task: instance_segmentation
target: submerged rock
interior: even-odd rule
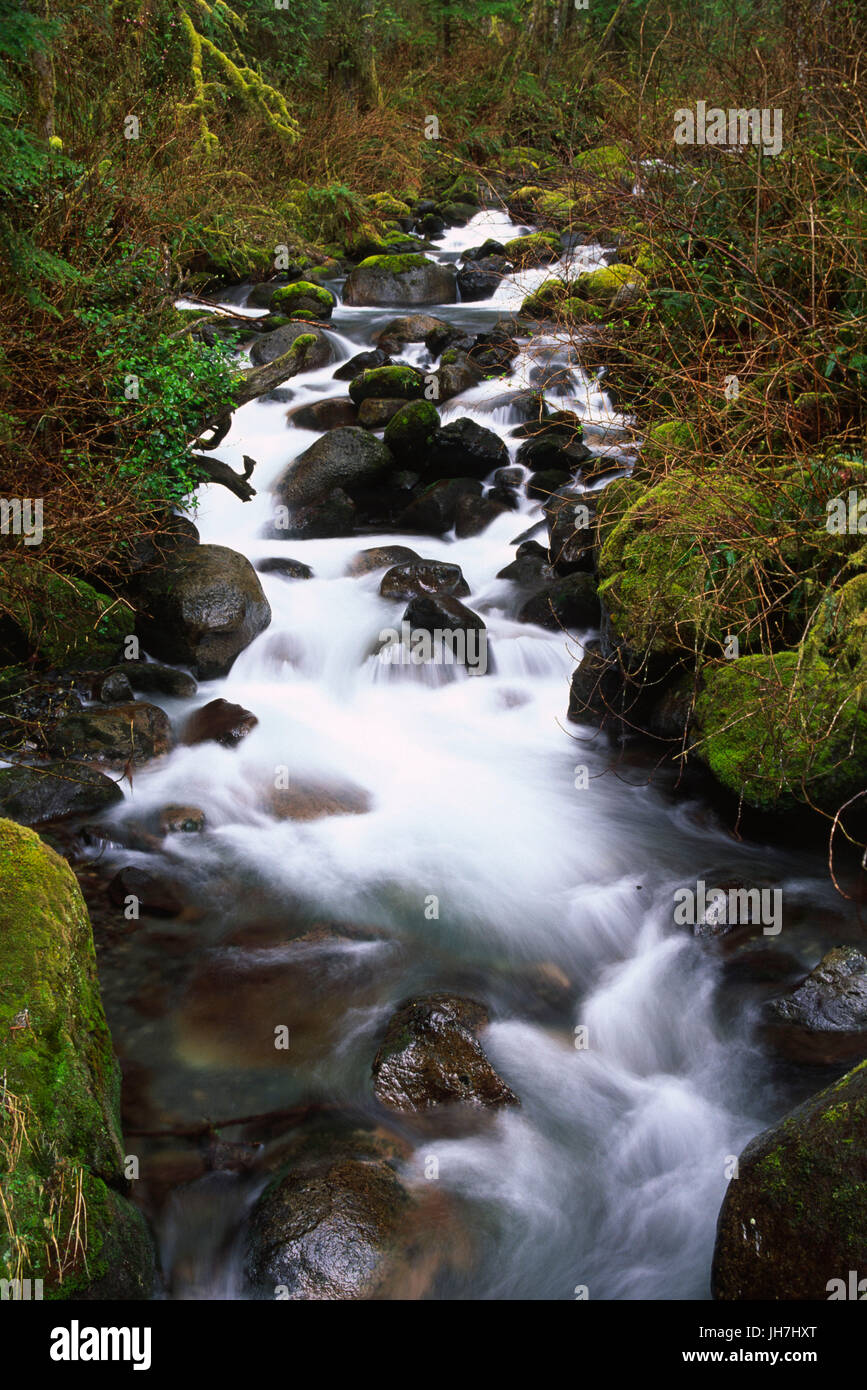
[[[185,723],[181,741],[188,746],[212,741],[227,747],[236,747],[258,724],[258,719],[253,713],[238,705],[219,698],[211,701],[191,715]]]
[[[357,577],[384,568],[419,560],[419,556],[408,547],[395,545],[374,547],[358,552],[353,558],[346,573]]]
[[[268,794],[268,809],[273,816],[280,820],[311,821],[330,816],[364,814],[371,809],[371,798],[366,790],[352,784],[325,784],[293,780],[287,788],[271,788]]]
[[[545,586],[525,602],[517,615],[519,621],[536,624],[553,631],[563,628],[583,629],[597,627],[600,620],[599,603],[594,576],[584,573],[574,573]]]
[[[374,1093],[382,1105],[400,1112],[428,1111],[444,1105],[459,1104],[485,1108],[519,1104],[516,1096],[492,1068],[476,1036],[489,1019],[486,1008],[477,1002],[441,992],[408,1000],[391,1018],[373,1065]]]

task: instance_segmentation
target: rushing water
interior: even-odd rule
[[[237,467],[245,453],[256,459],[256,498],[244,505],[220,486],[200,489],[196,519],[203,542],[226,544],[252,559],[284,553],[313,567],[308,582],[262,574],[273,620],[222,680],[201,684],[195,706],[220,696],[253,710],[260,723],[235,751],[208,744],[184,748],[138,773],[118,820],[180,801],[205,809],[205,834],[170,836],[166,849],[174,874],[193,887],[197,910],[174,923],[150,920],[103,934],[101,969],[109,1018],[126,1068],[128,1147],[143,1155],[142,1192],[158,1231],[168,1297],[243,1298],[240,1252],[245,1216],[265,1179],[254,1152],[241,1171],[200,1171],[199,1144],[164,1132],[321,1101],[384,1121],[372,1098],[369,1069],[388,1016],[407,994],[450,988],[483,998],[494,1020],[483,1037],[486,1052],[523,1104],[470,1127],[424,1137],[405,1169],[408,1182],[426,1189],[425,1164],[437,1157],[441,1191],[462,1234],[460,1258],[443,1259],[429,1292],[438,1297],[568,1299],[584,1284],[593,1298],[706,1298],[716,1213],[726,1188],[728,1158],[783,1108],[790,1091],[755,1037],[756,992],[719,989],[726,976],[721,954],[672,921],[673,892],[680,885],[740,879],[784,888],[786,951],[797,967],[815,963],[836,913],[819,865],[735,841],[705,805],[675,799],[651,783],[642,757],[623,759],[597,731],[566,723],[568,685],[581,642],[516,622],[520,593],[495,574],[514,558],[514,539],[542,518],[532,499],[469,540],[386,535],[299,542],[262,540],[276,478],[318,436],[286,425],[286,407],[347,391],[331,365],[239,410],[219,456]],[[495,669],[482,679],[451,668],[386,667],[373,653],[381,630],[399,624],[404,605],[379,597],[381,573],[346,577],[352,556],[381,542],[460,564],[488,631]],[[510,377],[485,383],[441,407],[444,422],[468,415],[504,437],[514,459],[516,414],[496,399],[558,367],[548,401],[581,413],[591,445],[629,466],[629,432],[564,342],[542,338],[526,345]],[[267,793],[284,766],[293,780],[360,786],[372,798],[370,812],[303,822],[273,818]],[[482,331],[552,270],[511,277],[488,302],[428,308],[424,311]],[[400,311],[337,306],[330,335],[340,361],[360,351]],[[487,211],[440,242],[436,255],[453,262],[463,248],[518,233],[503,215]],[[317,937],[291,944],[317,922],[360,924],[363,938]],[[290,1027],[289,1051],[274,1050],[274,1028]],[[600,247],[573,253],[580,266],[598,264]],[[166,703],[178,726],[195,705]],[[424,348],[411,345],[403,358],[427,366]],[[576,786],[575,765],[588,767],[589,786]],[[229,1140],[250,1137],[241,1127],[223,1130]]]

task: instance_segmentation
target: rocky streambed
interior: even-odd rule
[[[275,369],[271,386],[237,410],[213,457],[228,474],[200,490],[192,519],[175,518],[129,589],[131,649],[122,624],[102,664],[12,692],[4,716],[27,730],[17,764],[0,771],[0,812],[48,834],[72,858],[91,911],[105,1009],[124,1073],[122,1147],[112,1106],[102,1114],[113,1152],[77,1133],[66,1155],[112,1196],[98,1238],[124,1221],[137,1231],[120,1294],[177,1298],[576,1298],[699,1298],[718,1297],[820,1297],[840,1262],[859,1257],[862,1073],[841,1074],[867,1051],[861,928],[829,884],[821,858],[733,839],[700,789],[679,790],[653,772],[653,751],[605,731],[593,664],[608,660],[596,581],[596,503],[609,481],[628,476],[636,456],[634,423],[614,410],[585,340],[520,312],[554,271],[579,285],[607,272],[605,247],[559,245],[496,211],[482,211],[426,248],[365,260],[344,279],[236,286],[222,302],[249,315],[249,369]],[[678,891],[702,884],[780,894],[784,930],[674,918]],[[50,1026],[36,984],[19,971],[3,1001],[30,1014],[1,1044],[21,1091],[34,1083],[26,1058]],[[594,282],[593,295],[629,291],[623,274]],[[766,1137],[753,1139],[800,1101],[806,1106]],[[142,1213],[156,1244],[156,1279],[141,1224]],[[98,1098],[101,1060],[84,1087]],[[72,1017],[81,981],[67,981]]]

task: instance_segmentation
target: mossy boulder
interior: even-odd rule
[[[301,280],[289,285],[280,287],[274,292],[271,303],[272,311],[291,317],[298,317],[302,313],[307,313],[318,319],[330,319],[336,303],[334,296],[326,289],[307,280]]]
[[[624,189],[631,189],[634,181],[634,174],[631,162],[623,150],[615,146],[601,146],[582,153],[575,158],[573,167],[578,178],[591,182],[617,186]]]
[[[552,277],[544,282],[522,302],[520,312],[534,317],[541,318],[552,316],[557,307],[568,297],[568,291],[566,283],[558,277]]]
[[[123,1195],[123,1146],[119,1122],[119,1073],[100,998],[92,933],[85,905],[71,868],[31,830],[0,820],[0,1074],[4,1104],[0,1106],[0,1189],[15,1235],[4,1224],[0,1236],[0,1277],[43,1278],[45,1297],[60,1298],[82,1296],[148,1298],[153,1276],[153,1251],[142,1218]]]
[[[541,216],[559,226],[567,224],[582,210],[583,204],[563,191],[554,190],[544,193],[536,199],[535,206]]]
[[[643,295],[647,289],[644,277],[635,267],[625,264],[617,264],[612,266],[599,267],[594,270],[579,275],[575,283],[574,292],[577,296],[607,309],[619,307],[618,296],[623,304],[622,291],[630,287],[632,291]]]
[[[565,324],[595,323],[604,320],[606,314],[599,307],[575,296],[569,295],[561,301],[557,307],[557,317]],[[522,307],[522,311],[528,311],[526,302]]]
[[[349,395],[357,405],[369,398],[417,399],[423,396],[425,389],[425,379],[423,374],[414,367],[400,365],[391,365],[363,370],[349,385]]]
[[[738,1176],[730,1182],[719,1216],[712,1270],[712,1293],[717,1300],[801,1301],[846,1297],[850,1269],[861,1279],[867,1270],[867,1061],[861,1064],[752,1140],[739,1158]]]
[[[763,490],[754,482],[717,468],[703,475],[681,467],[641,494],[607,534],[599,556],[600,595],[618,639],[635,652],[676,655],[707,648],[721,650],[730,631],[738,634],[742,648],[748,639],[748,625],[758,612],[756,574],[773,569],[781,542],[774,534],[777,496],[773,489]]]
[[[59,574],[31,560],[4,557],[3,568],[4,597],[7,611],[22,633],[29,649],[49,666],[58,667],[86,663],[99,666],[116,660],[125,637],[133,630],[134,620],[130,605],[124,600],[110,598],[82,579]]]
[[[411,217],[411,209],[408,203],[389,193],[381,192],[370,195],[367,200],[368,204],[379,217],[397,219]]]
[[[440,425],[439,415],[434,405],[428,400],[421,399],[408,402],[399,409],[386,426],[384,438],[386,444],[396,458],[408,460],[425,456]]]
[[[560,259],[561,249],[558,237],[552,233],[534,233],[515,238],[505,243],[505,251],[507,256],[517,267],[522,268],[550,264]]]
[[[457,294],[455,272],[449,267],[443,266],[419,254],[370,255],[352,270],[344,286],[344,302],[348,305],[390,306],[395,305],[412,306],[455,302]]]

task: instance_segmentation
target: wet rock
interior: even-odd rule
[[[161,834],[182,833],[187,834],[200,833],[204,830],[206,822],[205,812],[196,806],[172,804],[161,809],[158,814],[158,826]]]
[[[497,574],[496,578],[508,580],[525,588],[536,590],[543,587],[552,577],[552,572],[547,559],[547,554],[541,547],[537,547],[540,553],[532,553],[519,556]]]
[[[425,336],[425,345],[432,357],[436,358],[446,351],[452,349],[466,354],[474,345],[476,340],[476,335],[470,331],[455,325],[443,323]]]
[[[268,557],[257,562],[256,568],[259,573],[275,573],[286,579],[309,579],[313,577],[313,571],[310,566],[287,557]]]
[[[429,334],[444,330],[448,331],[451,327],[442,320],[429,315],[417,314],[395,318],[389,321],[383,329],[375,335],[374,340],[380,350],[387,354],[399,354],[407,343],[425,342]]]
[[[532,474],[526,485],[526,492],[528,497],[540,500],[546,503],[551,500],[552,496],[569,484],[571,480],[569,473],[559,469],[544,469]]]
[[[767,1013],[770,1037],[779,1051],[792,1060],[822,1064],[850,1061],[867,1055],[867,959],[856,947],[844,946],[830,950],[809,975],[789,996],[770,1002]]]
[[[314,443],[291,464],[278,481],[275,490],[277,501],[292,510],[326,497],[336,489],[351,491],[353,487],[378,478],[393,466],[393,457],[385,444],[358,426],[333,430]],[[330,534],[346,534],[339,531]]]
[[[254,341],[250,350],[250,360],[256,366],[266,365],[290,350],[301,336],[313,338],[303,356],[303,366],[299,358],[299,370],[309,371],[324,367],[333,360],[334,351],[331,343],[322,331],[304,322],[296,321],[259,336]]]
[[[499,436],[468,418],[463,417],[441,428],[435,433],[426,457],[426,472],[438,478],[486,478],[496,469],[509,464],[508,450]]]
[[[295,1145],[289,1170],[267,1189],[256,1205],[247,1237],[246,1273],[253,1287],[272,1299],[279,1288],[281,1296],[295,1301],[369,1299],[382,1292],[395,1271],[404,1230],[414,1205],[391,1163],[405,1151],[377,1133],[360,1131],[340,1137],[332,1132],[313,1136]]]
[[[481,370],[466,352],[460,352],[450,348],[444,354],[437,374],[438,398],[443,401],[451,399],[469,390],[481,381],[483,374]]]
[[[393,1014],[373,1064],[374,1093],[381,1104],[397,1112],[419,1112],[453,1104],[487,1108],[518,1104],[517,1097],[493,1069],[476,1036],[489,1020],[486,1008],[475,1001],[441,993],[410,999]]]
[[[536,624],[553,631],[565,628],[585,629],[598,626],[600,619],[599,604],[595,580],[591,574],[576,573],[557,580],[529,598],[518,612],[518,621]]]
[[[351,784],[331,784],[327,785],[293,780],[287,788],[271,788],[266,796],[269,813],[279,820],[312,821],[332,816],[366,814],[371,808],[371,796],[365,789]]]
[[[93,767],[75,761],[55,761],[37,766],[20,765],[0,770],[0,816],[26,826],[34,826],[71,816],[93,814],[124,800],[122,791],[115,781]]]
[[[179,915],[184,909],[183,899],[167,876],[133,866],[125,866],[110,880],[108,887],[108,897],[115,907],[126,908],[130,897],[137,897],[140,910],[152,915],[170,917]]]
[[[375,431],[385,428],[406,403],[403,398],[367,398],[361,404],[358,411],[358,424],[364,428]]]
[[[383,578],[380,587],[380,593],[384,598],[406,600],[418,595],[429,594],[439,594],[460,597],[468,595],[470,590],[458,565],[446,562],[424,560],[398,564],[389,570]]]
[[[457,539],[461,539],[480,534],[499,516],[512,509],[505,502],[489,493],[486,497],[464,496],[459,500],[455,515],[455,531]]]
[[[384,436],[385,443],[399,460],[416,461],[424,460],[440,423],[439,415],[435,406],[427,400],[402,402],[387,424]]]
[[[473,360],[477,367],[487,374],[501,375],[507,373],[520,349],[507,329],[500,327],[478,335],[472,354]]]
[[[581,662],[572,674],[567,718],[571,721],[579,723],[597,723],[620,709],[621,704],[622,678],[619,674],[616,663],[602,653],[600,641],[593,639],[586,644]]]
[[[582,440],[579,434],[566,426],[549,426],[547,421],[537,427],[532,437],[525,440],[518,451],[515,461],[533,471],[556,468],[561,469],[571,475],[594,457]]]
[[[463,250],[461,257],[462,262],[476,262],[491,256],[505,256],[505,246],[492,238],[488,238],[481,245]]]
[[[338,428],[356,425],[358,418],[358,409],[350,397],[331,397],[298,406],[286,413],[287,425],[318,432]]]
[[[128,703],[134,700],[133,688],[126,672],[118,669],[114,669],[103,676],[98,677],[94,685],[93,696],[104,704]]]
[[[409,623],[413,631],[423,631],[433,634],[436,630],[457,631],[484,630],[486,625],[482,619],[453,596],[427,593],[413,596],[403,615],[403,621]]]
[[[408,547],[395,545],[373,547],[359,552],[354,556],[346,572],[353,577],[373,572],[378,569],[420,560],[418,554]]]
[[[212,741],[226,747],[236,747],[258,724],[258,718],[247,709],[218,697],[192,714],[185,723],[181,741],[189,746]]]
[[[291,507],[291,522],[286,526],[275,527],[272,534],[287,540],[302,540],[346,536],[352,535],[356,528],[358,513],[355,503],[342,488],[336,487],[329,493],[321,495],[309,503]]]
[[[442,535],[454,526],[458,503],[463,496],[482,496],[482,484],[474,479],[462,477],[454,479],[446,479],[433,485],[413,500],[397,518],[396,525],[400,530],[421,532],[427,534]]]
[[[344,285],[343,296],[345,304],[383,306],[398,305],[417,306],[452,303],[456,301],[456,283],[454,270],[418,254],[373,256],[361,262],[349,275]]]
[[[335,379],[350,381],[360,375],[363,371],[391,364],[391,359],[388,353],[379,348],[359,353],[340,365],[333,374]]]
[[[122,769],[127,764],[140,765],[169,751],[173,742],[169,719],[161,708],[145,702],[100,708],[92,707],[66,717],[46,733],[46,741],[51,752],[59,757],[85,762],[99,762]]]
[[[271,610],[252,565],[243,555],[219,545],[202,545],[178,555],[157,574],[149,576],[142,601],[138,608],[138,628],[147,647],[165,660],[191,666],[200,679],[215,679],[227,675],[237,657],[270,622]]]
[[[496,293],[504,274],[496,269],[471,266],[459,270],[457,277],[457,285],[461,300],[465,302],[473,302],[489,299]]]
[[[867,1269],[867,1184],[862,1180],[867,1167],[867,1064],[862,1063],[751,1141],[738,1159],[738,1176],[730,1182],[719,1216],[711,1279],[713,1297],[726,1301],[792,1301],[855,1297],[848,1288],[850,1269],[861,1279]]]
[[[579,572],[591,572],[594,568],[594,526],[595,512],[587,499],[578,499],[574,494],[555,491],[546,502],[544,508],[548,526],[549,548],[551,564],[557,574],[564,575]]]
[[[112,668],[108,674],[118,672],[126,676],[134,690],[147,693],[158,693],[178,698],[189,698],[195,695],[198,687],[194,678],[185,672],[155,662],[133,661],[126,661],[120,666]]]
[[[360,405],[370,398],[385,399],[415,400],[423,397],[426,387],[425,375],[417,369],[408,365],[394,364],[389,366],[369,369],[362,372],[351,381],[349,388],[350,396],[355,403]]]

